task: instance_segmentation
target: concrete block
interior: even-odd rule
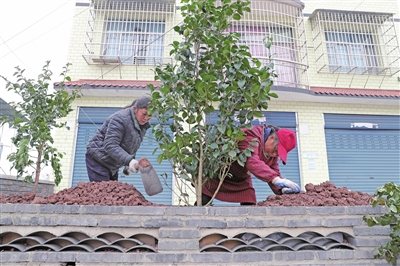
[[[296,219],[289,219],[286,221],[287,227],[318,227],[323,226],[323,219],[315,218],[317,219],[305,218],[307,219],[298,218]]]
[[[13,252],[9,252],[5,251],[7,252],[1,252],[0,259],[1,266],[4,263],[12,263],[17,262],[15,263],[28,262],[30,259],[30,254],[28,253]]]
[[[172,218],[156,218],[158,219],[151,218],[147,218],[149,219],[144,219],[142,222],[142,226],[145,228],[149,228],[153,227],[157,228],[164,227],[183,227],[184,225],[184,223],[182,219]]]
[[[212,228],[225,228],[227,227],[227,223],[224,221],[208,219],[207,220],[203,219],[190,219],[186,220],[186,226],[193,227]]]
[[[307,212],[307,208],[303,206],[291,207],[293,206],[287,207],[289,206],[282,206],[278,207],[275,207],[270,209],[270,214],[277,215],[297,215],[295,214],[301,215],[305,215]]]
[[[196,263],[224,263],[229,264],[229,262],[233,262],[233,257],[232,259],[233,254],[229,253],[213,252],[206,252],[208,253],[194,254],[190,254],[191,260]]]
[[[123,212],[123,207],[121,206],[89,206],[83,205],[82,207],[81,205],[80,212],[82,214],[103,214],[107,215],[114,214],[122,214]]]
[[[310,215],[331,215],[346,214],[346,208],[343,206],[334,206],[330,207],[308,207],[308,211]]]
[[[58,216],[56,221],[56,225],[75,226],[97,226],[98,220],[95,218],[91,218],[76,216],[67,217],[63,216]]]
[[[315,255],[318,260],[345,260],[354,259],[355,257],[355,251],[351,250],[331,250],[329,251],[315,251]]]
[[[351,226],[355,226],[363,224],[362,217],[348,218],[341,217],[343,218],[327,218],[325,221],[325,226],[328,227],[334,227]]]
[[[166,207],[165,210],[165,214],[175,216],[175,215],[192,216],[202,216],[207,214],[207,208],[205,207],[195,207],[197,208],[191,207]]]
[[[165,239],[159,239],[158,245],[158,249],[160,252],[163,251],[185,250],[198,250],[199,248],[199,240],[197,239],[183,239],[177,240],[173,239],[169,239],[163,238]]]
[[[159,237],[162,238],[181,239],[191,239],[196,238],[196,239],[200,238],[200,232],[198,229],[194,229],[188,228],[190,229],[180,228],[173,229],[169,228],[160,228],[159,233]]]
[[[188,255],[180,253],[178,254],[165,254],[153,253],[149,253],[151,254],[147,254],[146,257],[150,262],[160,263],[164,263],[164,265],[170,265],[170,263],[174,263],[185,262],[187,261]]]
[[[8,225],[12,225],[13,223],[11,217],[4,217],[4,215],[1,215],[0,220],[0,225],[3,226]]]
[[[280,227],[284,226],[284,219],[274,218],[256,219],[252,218],[248,218],[247,220],[246,218],[246,226],[244,226],[250,228],[259,227]]]
[[[208,214],[214,216],[236,216],[247,215],[247,207],[237,207],[233,208],[225,207],[209,207]]]
[[[240,218],[236,219],[228,219],[227,222],[227,227],[230,228],[246,227],[246,219],[244,218]]]
[[[78,205],[57,205],[45,204],[41,204],[43,205],[39,205],[39,212],[42,213],[48,213],[67,214],[78,214],[80,210],[80,206]]]
[[[237,253],[233,253],[232,256],[233,262],[252,262],[271,261],[273,260],[273,256],[271,252],[239,252]]]
[[[375,225],[377,226],[370,227],[366,226],[362,226],[354,227],[353,231],[356,236],[365,236],[384,235],[389,235],[391,231],[390,226],[383,226]]]
[[[154,216],[163,215],[165,214],[164,209],[164,207],[160,207],[152,206],[151,208],[144,206],[124,206],[123,209],[123,214],[128,214],[147,215]]]
[[[123,218],[118,217],[114,218],[100,218],[98,222],[98,226],[103,227],[139,227],[141,226],[141,222],[139,218],[133,217],[135,218]]]

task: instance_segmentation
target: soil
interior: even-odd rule
[[[111,181],[107,182],[79,182],[77,186],[59,191],[59,192],[44,198],[39,197],[32,193],[19,194],[15,194],[4,196],[0,194],[0,204],[4,203],[21,204],[53,204],[76,205],[120,206],[163,206],[163,204],[158,204],[148,201],[133,185],[117,181]],[[308,184],[305,186],[306,190],[297,194],[275,195],[268,196],[266,200],[259,202],[256,206],[350,206],[371,205],[370,199],[374,196],[369,194],[355,191],[351,191],[344,187],[338,188],[333,184],[328,181],[318,185]]]

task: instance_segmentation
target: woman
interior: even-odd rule
[[[149,97],[141,97],[128,106],[110,116],[97,131],[87,145],[86,159],[86,163],[89,180],[96,182],[114,180],[118,180],[118,170],[125,165],[124,174],[128,175],[133,172],[137,174],[139,167],[138,161],[134,158],[138,149],[139,149],[147,130],[150,126],[149,122],[150,118],[148,112]]]
[[[241,205],[256,205],[256,197],[255,190],[252,183],[251,174],[262,181],[267,182],[274,193],[278,195],[285,194],[299,193],[300,189],[299,185],[287,179],[282,178],[279,167],[278,161],[279,157],[285,165],[288,153],[296,147],[296,137],[294,132],[288,129],[281,128],[271,125],[267,126],[255,126],[251,129],[244,129],[246,139],[238,143],[238,148],[242,151],[249,147],[253,147],[254,150],[251,155],[247,160],[244,167],[240,166],[237,161],[232,163],[229,171],[231,176],[225,178],[215,198],[222,201],[231,202],[240,202]],[[211,199],[219,184],[219,179],[208,179],[202,191],[202,205],[207,204]],[[256,146],[251,145],[256,142]]]

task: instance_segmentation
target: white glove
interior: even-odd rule
[[[129,164],[128,170],[129,174],[134,173],[138,173],[139,169],[139,162],[137,160],[133,159],[132,159]]]
[[[282,189],[282,193],[285,194],[289,194],[298,193],[300,192],[300,188],[299,185],[289,180],[285,179],[282,178],[278,176],[272,180],[272,183],[276,186]]]

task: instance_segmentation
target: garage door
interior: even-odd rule
[[[96,131],[109,116],[119,110],[121,108],[95,108],[83,107],[79,109],[77,138],[75,156],[73,171],[72,186],[76,186],[79,181],[88,182],[89,180],[87,174],[85,161],[86,145],[90,138],[94,135]],[[146,157],[153,165],[160,178],[163,185],[163,192],[153,196],[148,196],[145,192],[140,174],[131,174],[129,177],[122,174],[123,167],[119,170],[119,181],[128,183],[134,185],[143,195],[148,200],[154,203],[167,204],[172,204],[172,192],[170,188],[172,188],[172,168],[168,161],[164,161],[160,164],[157,163],[157,159],[158,153],[153,154],[154,149],[158,146],[152,137],[151,128],[148,130],[140,148],[137,153],[136,158]],[[157,122],[151,120],[150,124]],[[168,177],[165,179],[162,177]]]
[[[349,115],[337,114],[325,114],[325,131],[330,181],[339,187],[346,187],[351,190],[374,194],[376,188],[388,182],[394,182],[400,185],[400,116]]]
[[[287,128],[293,130],[296,134],[296,114],[292,112],[263,112],[263,119],[256,119],[252,121],[252,125],[256,125],[271,124],[283,128]],[[280,160],[279,162],[280,170],[283,177],[292,181],[300,185],[301,184],[300,179],[299,161],[298,152],[298,147],[296,146],[288,155],[287,162],[284,166]],[[274,195],[268,184],[252,176],[253,187],[255,188],[256,194],[256,198],[258,202],[265,200],[269,195]],[[223,202],[216,200],[213,203],[214,206],[236,206],[240,204],[235,203],[231,203]],[[217,117],[217,112],[209,116]],[[213,119],[211,119],[212,124]]]

